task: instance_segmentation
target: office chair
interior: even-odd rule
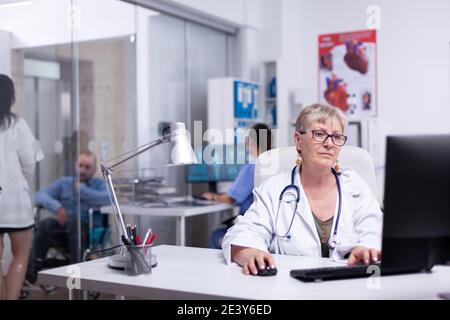
[[[269,150],[261,154],[256,160],[254,176],[254,187],[256,188],[270,177],[282,172],[290,172],[296,163],[297,154],[295,145],[290,147],[287,147]],[[338,159],[341,168],[347,167],[352,169],[361,176],[368,185],[373,195],[378,202],[381,203],[379,198],[374,163],[370,154],[365,150],[361,148],[352,146],[343,146]],[[228,230],[234,223],[236,218],[239,215],[236,215],[222,222]]]
[[[290,146],[292,147],[287,147],[269,150],[260,155],[257,159],[255,167],[254,180],[254,186],[257,187],[270,177],[281,172],[290,172],[296,163],[297,155],[296,146]],[[365,150],[361,148],[352,146],[345,146],[341,148],[338,160],[341,167],[342,168],[348,167],[354,170],[357,174],[361,176],[368,185],[374,196],[380,204],[374,163],[370,154]]]

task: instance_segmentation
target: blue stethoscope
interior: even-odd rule
[[[276,237],[290,239],[290,235],[289,235],[295,216],[300,199],[301,192],[299,187],[295,183],[295,175],[297,167],[296,165],[292,170],[291,177],[291,183],[284,187],[280,194],[279,198],[279,202],[274,226],[272,236],[272,240]],[[285,194],[288,190],[293,190],[295,193],[295,208],[288,229],[284,235],[280,235],[276,232],[276,228],[278,220],[279,212],[282,201]],[[338,243],[337,238],[337,233],[341,211],[342,199],[341,187],[339,178],[339,174],[338,174],[333,167],[332,171],[335,177],[338,191],[338,198],[339,198],[337,215],[333,233],[329,238],[328,242],[328,246],[331,250],[335,249]]]

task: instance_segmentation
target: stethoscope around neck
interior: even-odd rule
[[[290,233],[296,213],[300,199],[301,194],[300,189],[295,183],[295,175],[297,167],[296,165],[292,170],[291,177],[291,183],[283,188],[280,194],[279,199],[278,207],[272,234],[272,242],[274,238],[291,239]],[[293,190],[295,194],[295,208],[293,212],[292,217],[288,229],[285,234],[279,235],[277,232],[277,226],[280,208],[283,200],[284,193]],[[342,195],[340,182],[339,175],[333,167],[331,172],[334,174],[338,191],[338,210],[334,227],[333,234],[329,237],[328,244],[329,249],[334,250],[338,244],[337,237],[337,233],[341,211],[342,201]]]

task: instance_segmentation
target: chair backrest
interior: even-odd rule
[[[296,147],[292,146],[277,149],[273,149],[263,153],[258,158],[256,162],[254,177],[254,185],[257,187],[271,176],[284,171],[290,171],[295,164],[297,156]],[[375,198],[379,201],[377,184],[374,163],[369,153],[362,148],[350,146],[343,146],[339,156],[339,163],[342,168],[347,167],[352,169],[363,178],[370,188]]]

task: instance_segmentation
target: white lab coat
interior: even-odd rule
[[[320,241],[312,213],[306,196],[301,185],[298,168],[295,175],[295,184],[300,187],[300,200],[288,238],[276,237],[271,242],[279,201],[279,196],[284,187],[291,183],[291,172],[285,172],[275,175],[253,190],[254,200],[252,205],[244,215],[238,217],[234,226],[230,228],[224,237],[222,245],[223,253],[227,263],[231,263],[231,245],[249,247],[272,253],[316,257],[321,257],[321,250]],[[362,178],[351,169],[342,169],[340,178],[342,193],[342,209],[337,231],[338,244],[335,250],[330,250],[330,257],[337,261],[341,261],[356,245],[381,250],[382,220],[382,214],[379,204],[372,194],[368,186]],[[281,203],[276,231],[278,235],[284,235],[287,231],[292,218],[295,207],[295,201],[288,201],[294,198],[292,192],[284,196],[285,201]],[[336,202],[336,210],[331,231],[333,233],[336,221],[338,196]]]
[[[0,228],[21,228],[30,226],[34,224],[34,217],[29,186],[33,176],[36,163],[44,158],[40,145],[34,137],[26,122],[18,116],[7,129],[0,129],[0,185],[1,189],[0,194]]]

